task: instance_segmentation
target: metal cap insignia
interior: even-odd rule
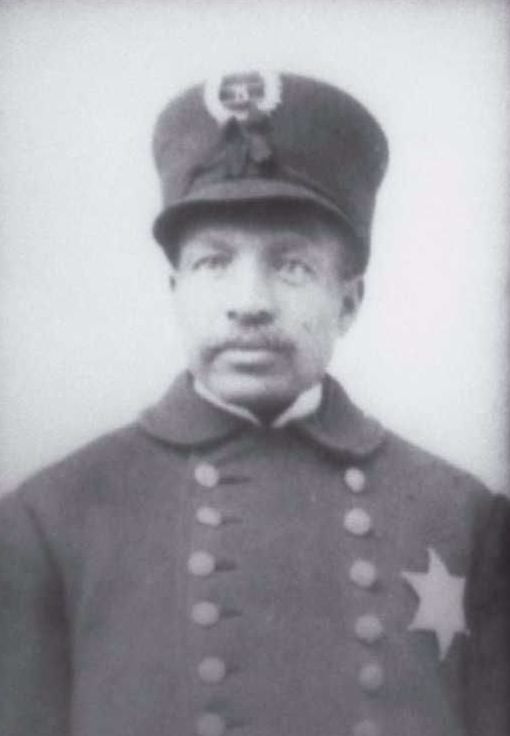
[[[209,80],[204,87],[204,103],[210,114],[216,119],[218,123],[223,124],[233,117],[242,122],[247,121],[255,112],[268,114],[274,110],[281,101],[281,81],[279,75],[274,72],[253,71],[252,72],[229,74]]]

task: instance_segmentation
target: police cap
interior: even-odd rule
[[[350,234],[359,249],[363,268],[368,258],[371,225],[377,192],[388,163],[388,147],[385,135],[378,123],[365,107],[347,93],[327,83],[295,74],[254,71],[228,74],[189,88],[170,102],[160,115],[154,131],[153,152],[162,187],[163,210],[155,221],[153,232],[157,241],[168,248],[176,215],[195,211],[198,205],[219,205],[227,203],[276,201],[307,202],[334,216]]]

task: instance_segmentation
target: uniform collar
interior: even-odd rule
[[[230,413],[206,400],[194,390],[191,376],[183,372],[175,381],[161,400],[142,414],[139,421],[143,429],[157,439],[179,447],[195,447],[213,444],[237,433],[255,429],[243,418]],[[332,377],[326,376],[323,382],[323,393],[320,407],[311,415],[294,421],[290,424],[298,433],[334,453],[359,457],[370,454],[380,446],[384,437],[384,431],[380,424],[364,414],[352,403],[343,389]],[[266,431],[286,431],[283,429],[271,428]],[[256,428],[260,432],[263,428]]]
[[[274,428],[280,428],[291,422],[305,417],[314,413],[318,408],[321,402],[322,396],[322,384],[319,383],[306,390],[299,395],[294,402],[275,418],[271,425]],[[262,423],[257,416],[247,409],[236,405],[225,402],[218,398],[201,383],[195,379],[193,386],[195,391],[209,402],[230,413],[238,416],[257,426],[262,426]]]

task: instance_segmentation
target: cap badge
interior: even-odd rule
[[[209,80],[205,85],[204,92],[204,103],[210,114],[222,125],[232,118],[244,123],[251,117],[272,112],[277,107],[281,100],[281,79],[277,73],[256,71],[243,73],[231,74]]]

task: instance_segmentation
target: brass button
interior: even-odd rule
[[[215,570],[215,560],[213,556],[207,552],[203,551],[195,551],[190,556],[188,560],[188,570],[192,575],[201,577],[210,575]]]
[[[211,712],[205,712],[197,718],[195,726],[196,736],[223,736],[226,730],[226,725],[224,719],[218,714]]]
[[[344,526],[347,531],[356,536],[364,536],[368,534],[372,527],[372,523],[371,518],[365,510],[357,507],[350,510],[344,515]]]
[[[196,465],[194,472],[194,476],[197,483],[204,488],[214,488],[219,483],[219,474],[217,469],[212,464],[205,462]]]
[[[377,616],[370,614],[365,614],[356,619],[354,630],[356,635],[359,640],[369,644],[372,644],[380,640],[384,633],[382,622]]]
[[[198,664],[198,672],[200,679],[204,682],[211,684],[215,684],[220,682],[226,677],[226,667],[225,663],[222,659],[215,657],[206,657]]]
[[[198,522],[204,525],[213,527],[217,527],[221,525],[222,521],[222,516],[220,512],[214,508],[205,506],[200,506],[197,510],[195,515]]]
[[[217,605],[208,601],[201,601],[193,605],[191,609],[191,619],[197,624],[205,627],[214,625],[220,620],[220,611]]]
[[[364,491],[366,487],[366,477],[363,471],[356,467],[351,467],[346,470],[344,476],[344,480],[349,490],[356,494]]]
[[[371,562],[357,558],[352,565],[349,571],[350,580],[359,587],[367,589],[372,587],[375,583],[378,577],[376,568]]]
[[[359,673],[359,683],[363,690],[370,693],[375,693],[380,690],[384,682],[384,674],[381,666],[377,663],[372,663],[363,666]]]
[[[378,724],[371,720],[364,720],[359,722],[353,727],[352,732],[352,736],[382,736],[382,730]]]

